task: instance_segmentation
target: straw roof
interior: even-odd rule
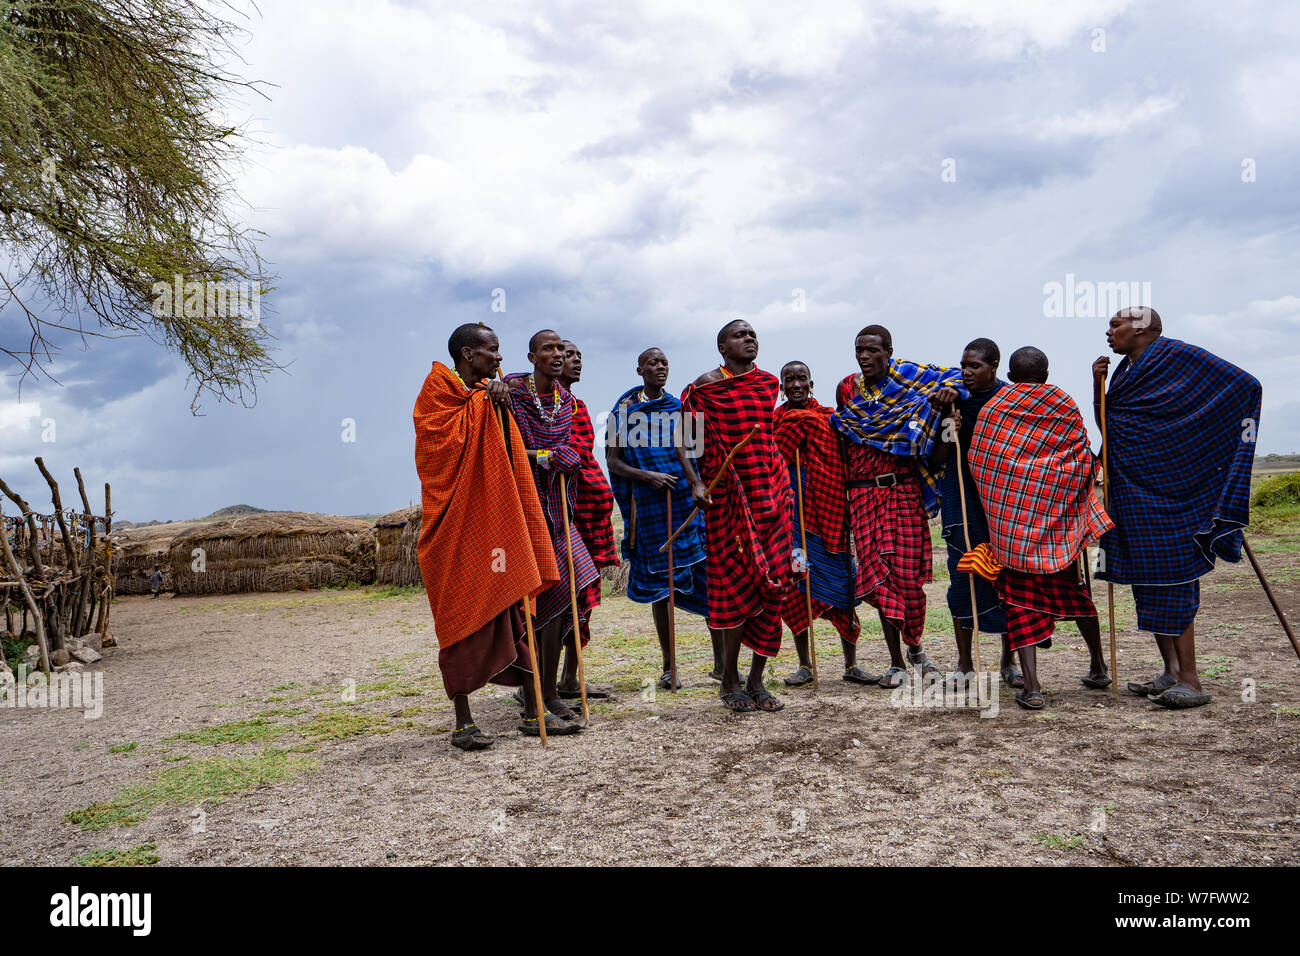
[[[228,520],[205,523],[180,533],[171,542],[168,561],[176,594],[229,593],[252,591],[282,591],[342,585],[348,581],[369,584],[375,580],[375,536],[366,523],[355,519],[297,512],[267,512]],[[201,570],[194,567],[202,556]]]
[[[421,524],[422,506],[412,506],[391,512],[377,519],[374,525],[377,549],[376,560],[376,583],[404,586],[423,586],[423,580],[418,562],[417,547]]]
[[[153,564],[158,564],[164,575],[164,590],[171,590],[170,573],[168,561],[171,542],[180,533],[199,526],[199,522],[174,522],[115,530],[109,538],[114,548],[113,567],[116,594],[134,594],[149,593]]]

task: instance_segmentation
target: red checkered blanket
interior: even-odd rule
[[[583,400],[574,396],[574,409],[571,430],[570,443],[582,457],[582,464],[571,495],[575,524],[597,568],[616,566],[620,563],[615,549],[611,516],[614,504],[614,496],[609,483],[594,456],[595,429],[588,410]]]
[[[1094,496],[1095,461],[1081,414],[1068,394],[1052,384],[1019,384],[1002,389],[981,411],[967,457],[988,517],[991,547],[999,560],[1012,569],[1042,574],[1057,571],[1073,562],[1088,542],[1114,526]]]
[[[760,430],[736,456],[711,495],[713,503],[706,513],[710,625],[721,629],[746,625],[745,643],[762,656],[774,656],[779,649],[781,636],[780,614],[791,575],[791,491],[788,473],[772,437],[773,406],[780,387],[776,377],[756,368],[742,375],[687,387],[681,398],[684,411],[704,415],[704,454],[698,465],[699,478],[707,484],[716,475],[730,450],[757,424]]]
[[[808,532],[818,534],[828,549],[834,552],[845,552],[848,546],[845,467],[830,419],[834,410],[810,398],[805,408],[794,408],[787,402],[777,407],[774,413],[774,435],[777,448],[790,465],[794,464],[797,449],[803,473],[804,497],[803,505]]]

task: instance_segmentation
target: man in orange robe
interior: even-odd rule
[[[466,324],[453,331],[448,344],[454,368],[435,361],[414,405],[415,460],[422,487],[422,525],[417,550],[439,644],[439,666],[447,693],[456,709],[452,745],[468,750],[484,749],[494,741],[474,725],[467,695],[489,683],[523,687],[526,708],[520,731],[538,736],[538,720],[521,601],[531,600],[561,580],[522,437],[510,414],[507,386],[493,379],[501,360],[497,334],[482,324]],[[566,724],[548,713],[545,717],[548,734],[568,733]]]

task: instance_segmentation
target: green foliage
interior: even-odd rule
[[[1033,838],[1038,844],[1048,849],[1063,850],[1077,849],[1083,846],[1083,840],[1081,836],[1073,835],[1062,835],[1037,833]]]
[[[118,754],[134,752],[137,748],[137,743],[133,741],[128,743],[110,746],[108,749],[108,754]]]
[[[24,640],[16,635],[12,637],[7,631],[0,635],[0,652],[12,671],[16,673],[18,664],[22,663],[25,650],[33,642]]]
[[[151,782],[125,790],[111,801],[97,803],[67,814],[65,821],[85,830],[102,830],[115,825],[130,825],[141,821],[155,808],[161,805],[191,805],[205,801],[220,802],[227,797],[264,785],[274,785],[315,769],[316,761],[292,755],[285,749],[266,748],[261,754],[249,757],[214,756],[190,761],[158,771]]]
[[[286,728],[260,717],[249,720],[235,721],[176,734],[166,740],[214,746],[224,743],[246,743],[254,741],[271,741],[286,733]]]
[[[119,849],[113,848],[89,852],[75,858],[75,865],[86,867],[111,867],[150,866],[158,863],[160,858],[153,852],[157,846],[154,842],[127,849]]]
[[[1300,473],[1274,475],[1261,482],[1251,498],[1252,507],[1265,508],[1282,505],[1300,505]]]
[[[0,294],[0,308],[12,301],[32,332],[23,347],[2,350],[29,374],[45,373],[60,336],[145,335],[179,355],[195,382],[194,407],[203,391],[226,401],[255,394],[256,381],[277,367],[268,355],[266,326],[230,317],[202,292],[192,307],[160,309],[157,283],[201,283],[223,288],[242,282],[259,304],[270,281],[255,246],[259,236],[234,219],[237,200],[230,172],[242,153],[243,130],[224,121],[227,99],[239,88],[261,90],[222,68],[238,56],[229,40],[240,28],[221,16],[236,10],[195,0],[10,0],[0,13]]]

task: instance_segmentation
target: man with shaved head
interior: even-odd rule
[[[620,564],[615,550],[611,516],[614,504],[614,496],[609,483],[594,456],[595,429],[587,405],[571,391],[582,375],[582,354],[575,343],[567,339],[562,342],[564,349],[564,366],[559,381],[573,396],[574,410],[570,444],[582,457],[581,469],[573,477],[571,494],[573,521],[598,571]],[[573,648],[574,637],[571,633],[566,639],[564,663],[559,683],[559,692],[562,699],[579,699],[577,656]],[[599,577],[589,587],[581,602],[593,609],[601,601],[601,581]],[[582,622],[581,645],[586,647],[590,639],[590,612]],[[608,691],[588,685],[586,696],[596,698],[609,697]]]
[[[891,658],[890,667],[880,679],[880,687],[898,688],[908,677],[901,646],[907,647],[907,661],[926,677],[940,674],[921,646],[926,608],[924,585],[933,580],[929,518],[938,513],[940,472],[932,461],[943,410],[968,394],[959,369],[894,360],[891,332],[881,325],[868,325],[857,334],[854,344],[859,373],[848,376],[837,386],[837,411],[830,421],[845,439],[850,518],[857,559],[857,595],[877,608]]]
[[[1162,320],[1153,307],[1124,308],[1109,319],[1106,337],[1112,351],[1123,356],[1107,389],[1109,358],[1101,355],[1093,365],[1095,411],[1100,426],[1104,388],[1110,510],[1116,527],[1102,539],[1100,578],[1132,586],[1139,629],[1153,632],[1164,662],[1164,671],[1149,681],[1128,683],[1129,691],[1168,708],[1182,709],[1207,704],[1212,698],[1203,689],[1196,671],[1194,621],[1199,605],[1199,578],[1214,568],[1216,560],[1240,561],[1243,528],[1249,521],[1250,484],[1261,403],[1261,386],[1254,377],[1206,350],[1163,335]]]
[[[1041,710],[1046,704],[1037,672],[1037,647],[1050,647],[1057,620],[1075,621],[1090,651],[1091,666],[1082,683],[1097,690],[1110,685],[1101,649],[1097,612],[1091,598],[1086,567],[1086,545],[1113,525],[1095,498],[1096,463],[1080,411],[1065,391],[1048,383],[1048,359],[1042,351],[1031,346],[1014,351],[1009,362],[1010,387],[1002,389],[982,408],[967,452],[971,472],[987,517],[988,542],[975,545],[958,567],[995,582],[1004,610],[1010,646],[1019,656],[1024,677],[1014,700],[1025,709]]]
[[[657,686],[671,690],[671,652],[669,640],[669,595],[671,590],[675,607],[708,618],[708,604],[704,516],[700,512],[672,544],[672,579],[669,581],[669,555],[661,549],[671,532],[668,526],[670,513],[675,525],[684,521],[693,508],[690,487],[675,450],[682,427],[681,402],[665,389],[669,371],[668,357],[660,348],[648,348],[639,355],[636,370],[643,384],[625,391],[612,408],[606,442],[606,458],[624,526],[621,552],[630,565],[626,594],[634,603],[649,604],[662,652],[662,672]],[[721,636],[711,629],[714,648],[714,677],[722,679]]]
[[[564,369],[564,341],[554,330],[542,330],[530,337],[528,359],[533,366],[531,373],[515,373],[506,377],[510,400],[533,470],[537,491],[550,531],[555,561],[563,579],[537,598],[537,645],[544,706],[573,730],[581,730],[580,716],[559,698],[557,676],[563,639],[573,630],[568,573],[568,557],[571,549],[579,607],[579,625],[593,607],[590,586],[600,577],[576,526],[570,521],[567,542],[564,535],[565,511],[572,506],[561,494],[560,474],[568,475],[571,481],[580,474],[584,459],[572,442],[573,397],[560,382]]]
[[[682,394],[683,411],[703,416],[704,450],[698,470],[682,444],[676,449],[695,502],[705,513],[710,626],[722,631],[724,659],[720,695],[724,706],[734,713],[773,712],[784,707],[763,685],[766,659],[779,653],[782,631],[781,614],[791,582],[791,489],[786,468],[773,438],[773,410],[780,387],[776,377],[756,367],[759,339],[749,322],[738,318],[726,324],[717,335],[721,365],[699,376]],[[748,677],[742,687],[737,670],[741,643],[754,651]],[[728,455],[749,434],[753,436],[723,470]],[[720,479],[710,494],[706,485],[716,477]]]
[[[856,666],[856,645],[860,632],[848,532],[845,467],[830,419],[833,409],[819,403],[813,395],[814,384],[807,364],[792,360],[781,369],[782,389],[786,399],[774,412],[775,441],[789,471],[792,487],[802,491],[802,530],[798,493],[792,503],[792,543],[797,549],[808,543],[800,564],[806,569],[797,570],[781,616],[794,635],[799,667],[785,679],[786,686],[799,687],[813,682],[810,648],[809,591],[812,616],[830,620],[840,636],[844,663],[842,680],[856,684],[875,684],[880,679]]]

